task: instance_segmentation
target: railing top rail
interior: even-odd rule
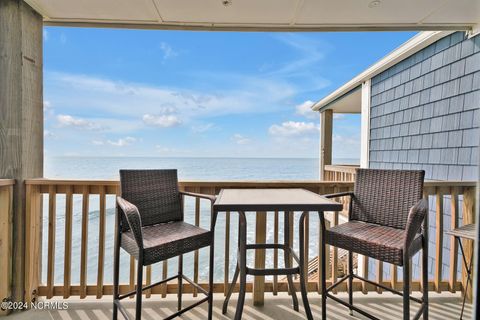
[[[197,180],[183,180],[179,182],[180,186],[225,187],[257,187],[261,186],[266,187],[297,187],[334,186],[348,186],[353,185],[353,182],[327,181],[311,180],[259,180],[237,181],[221,180],[217,181]],[[88,180],[66,179],[54,179],[38,178],[25,180],[26,185],[76,185],[80,186],[85,185],[93,186],[97,185],[102,186],[119,186],[119,180]],[[425,182],[425,187],[475,187],[477,183],[476,181],[443,181],[429,180]],[[3,181],[15,181],[13,180],[0,180],[0,186]]]
[[[15,183],[15,179],[0,179],[0,187],[3,186],[13,186]]]

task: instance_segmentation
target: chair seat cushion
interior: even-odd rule
[[[149,265],[158,262],[186,253],[202,248],[211,244],[211,232],[202,228],[180,221],[165,223],[142,227],[144,249],[143,253],[144,265]],[[136,258],[138,258],[139,252],[133,233],[129,231],[122,233],[121,247]]]
[[[326,243],[338,247],[386,262],[401,266],[403,265],[403,250],[405,234],[405,230],[358,221],[351,221],[335,226],[327,230],[326,235]],[[422,235],[418,233],[413,242],[409,254],[412,255],[421,248]]]

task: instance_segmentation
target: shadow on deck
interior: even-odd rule
[[[88,298],[83,300],[73,299],[67,300],[69,304],[68,310],[59,310],[45,311],[33,310],[14,314],[8,317],[9,320],[21,320],[25,319],[46,320],[60,319],[77,320],[89,319],[94,320],[104,320],[111,319],[112,303],[107,299],[97,300]],[[246,304],[244,310],[243,319],[259,319],[264,320],[287,319],[305,319],[302,306],[299,312],[295,312],[291,307],[291,298],[285,293],[276,296],[266,295],[264,307],[252,307],[251,295],[247,294]],[[372,293],[365,295],[357,292],[354,296],[354,303],[382,319],[402,319],[402,301],[400,297],[387,293],[380,294]],[[444,292],[440,294],[430,293],[430,320],[458,319],[461,308],[461,294],[453,294]],[[142,318],[147,320],[160,319],[173,312],[176,307],[175,295],[171,295],[165,299],[153,298],[144,301]],[[223,295],[215,294],[214,319],[232,319],[234,315],[236,302],[236,295],[232,296],[227,315],[223,316],[221,312],[221,305],[223,301]],[[348,310],[344,307],[330,300],[328,300],[328,319],[349,319]],[[206,319],[206,304],[182,315],[181,319]],[[309,294],[313,314],[315,319],[321,319],[320,296],[316,294]],[[133,317],[134,300],[125,301],[125,305]],[[466,304],[464,318],[470,320],[472,310],[471,305]],[[194,300],[190,295],[184,295],[185,305]],[[417,308],[417,304],[412,302],[412,317]],[[346,297],[346,293],[340,293],[339,297]],[[357,313],[354,318],[363,318]]]

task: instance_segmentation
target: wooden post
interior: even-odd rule
[[[476,222],[475,217],[475,211],[476,207],[475,202],[475,188],[467,188],[464,190],[463,201],[463,225],[474,223]],[[465,257],[469,264],[474,249],[474,245],[473,241],[469,240],[463,240],[463,242]],[[471,303],[473,298],[473,293],[472,289],[475,275],[475,266],[472,269],[472,283],[470,283],[468,289],[464,294],[466,294],[467,301]],[[464,288],[466,285],[466,280],[467,276],[465,268],[462,263],[462,284]]]
[[[255,276],[253,284],[253,304],[256,306],[262,306],[264,303],[264,292],[265,276]],[[266,243],[266,212],[256,212],[256,243]],[[255,252],[255,268],[265,268],[265,249],[256,249]]]
[[[43,20],[41,15],[36,12],[22,0],[0,0],[0,149],[0,178],[14,178],[18,182],[14,185],[12,214],[13,222],[13,270],[12,297],[13,301],[23,301],[25,297],[25,267],[26,189],[24,180],[28,178],[43,177],[43,59],[42,52]]]
[[[325,177],[325,165],[332,165],[332,151],[333,115],[333,111],[330,109],[321,112],[320,117],[320,162],[319,166],[320,180],[324,181]]]

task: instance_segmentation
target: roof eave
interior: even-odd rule
[[[339,99],[343,96],[349,93],[367,80],[377,75],[403,60],[419,51],[442,38],[448,36],[455,31],[429,31],[419,33],[397,48],[380,60],[322,99],[312,106],[312,111],[319,111],[324,110],[335,101]]]

